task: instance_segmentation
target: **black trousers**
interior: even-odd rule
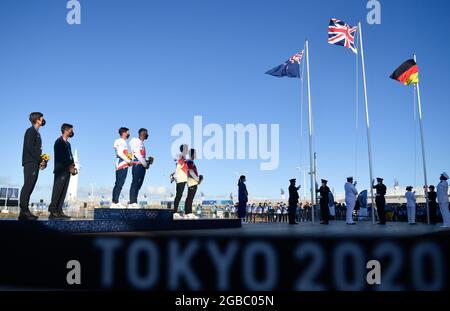
[[[329,210],[328,201],[322,200],[320,202],[320,209],[322,220],[323,222],[328,223],[329,221],[330,215]]]
[[[187,182],[181,182],[176,184],[176,195],[174,201],[174,212],[177,213],[178,213],[178,210],[179,204],[181,200],[184,190],[186,183]]]
[[[385,204],[386,202],[384,197],[378,196],[377,195],[375,202],[376,200],[376,206],[380,223],[385,224],[386,222],[385,208]]]
[[[297,204],[293,203],[295,204],[289,204],[288,211],[289,223],[291,223],[291,224],[296,222],[295,215],[296,217],[296,212]]]
[[[123,168],[125,169],[117,170],[116,171],[116,178],[115,185],[113,189],[112,200],[112,202],[116,204],[119,203],[120,197],[121,192],[127,176],[128,170],[128,168]]]
[[[49,206],[49,213],[62,213],[64,201],[66,196],[69,184],[70,178],[70,172],[65,173],[55,174],[51,202]]]
[[[134,165],[132,169],[132,181],[130,189],[130,204],[133,204],[138,202],[138,195],[144,181],[146,172],[146,168],[143,167],[145,166],[138,164],[140,165]]]
[[[240,200],[238,207],[238,218],[246,218],[246,215],[247,203],[243,201],[241,202]]]
[[[432,224],[436,224],[437,222],[437,209],[439,208],[437,203],[435,202],[431,202],[430,201],[429,206],[430,212],[429,210],[430,216],[430,223]]]
[[[24,165],[24,184],[21,190],[20,197],[20,209],[21,213],[28,212],[29,210],[29,205],[30,197],[34,189],[38,179],[39,171],[39,165],[31,162]]]
[[[197,189],[197,185],[189,187],[188,188],[188,192],[187,197],[185,203],[185,214],[189,214],[192,213],[192,206],[193,200],[195,196]]]

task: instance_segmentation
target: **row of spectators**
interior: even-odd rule
[[[288,206],[285,202],[280,202],[273,204],[269,202],[262,203],[251,203],[247,204],[247,210],[246,215],[245,222],[249,223],[272,222],[288,222]],[[299,203],[297,210],[296,217],[298,222],[303,222],[307,221],[311,219],[311,209],[309,204],[302,205],[304,204]],[[237,203],[233,206],[226,206],[224,209],[224,218],[237,218]]]
[[[247,204],[247,212],[245,222],[249,223],[288,222],[288,207],[286,203],[280,202],[273,204],[268,201],[263,203],[251,203]],[[386,212],[386,217],[388,221],[401,222],[408,222],[406,203],[388,203],[385,208]],[[310,204],[299,203],[297,207],[296,216],[296,222],[302,222],[311,221],[312,217]],[[211,208],[211,216],[218,217],[218,212],[223,212],[223,218],[237,218],[237,203],[234,206],[228,205],[223,208],[219,208],[215,206]],[[337,220],[346,221],[346,207],[345,203],[339,203],[335,202],[334,208],[330,208],[331,220]],[[372,211],[370,204],[367,210],[362,211],[358,205],[355,209],[353,215],[354,220],[358,221],[365,220],[370,220]],[[427,213],[425,204],[417,204],[416,211],[416,218],[418,222],[427,222]],[[437,223],[443,221],[438,208],[437,210],[430,210],[430,219],[431,223]]]

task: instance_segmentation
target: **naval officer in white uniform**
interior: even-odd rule
[[[416,224],[416,201],[415,192],[412,191],[413,187],[409,185],[406,189],[405,198],[406,196],[407,205],[406,203],[407,209],[408,222],[411,226],[412,225]]]
[[[441,180],[437,187],[437,197],[440,209],[441,214],[443,219],[443,225],[442,227],[446,228],[450,228],[450,214],[449,209],[448,188],[448,183],[447,181],[449,178],[448,174],[444,172],[441,176],[440,179]]]
[[[346,223],[349,225],[354,225],[355,223],[353,220],[353,211],[356,204],[357,197],[358,193],[355,186],[356,181],[354,185],[353,181],[353,177],[348,177],[344,187],[345,191],[345,195],[346,209],[347,207],[346,214]]]

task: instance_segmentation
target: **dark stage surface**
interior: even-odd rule
[[[286,223],[260,223],[242,224],[242,228],[193,230],[174,231],[170,230],[145,232],[111,233],[106,234],[111,235],[140,236],[157,236],[166,237],[180,234],[203,237],[213,236],[246,237],[260,237],[265,236],[277,238],[284,237],[313,237],[328,238],[351,237],[356,238],[360,237],[364,238],[383,237],[408,237],[423,236],[431,234],[448,234],[450,237],[450,229],[440,228],[440,225],[429,225],[425,224],[409,225],[406,223],[387,223],[384,227],[367,221],[357,223],[356,225],[347,225],[342,221],[336,221],[327,226],[308,222],[295,225],[289,225]]]
[[[450,277],[448,266],[450,253],[449,244],[450,230],[434,225],[398,223],[389,223],[385,226],[374,225],[370,222],[360,222],[352,227],[336,220],[328,226],[309,223],[290,225],[286,223],[267,223],[243,224],[241,228],[201,228],[200,223],[219,224],[228,220],[204,219],[172,221],[181,230],[155,230],[136,232],[103,232],[79,233],[50,230],[48,223],[62,227],[76,225],[77,221],[60,222],[43,220],[31,223],[20,223],[14,220],[0,221],[0,241],[3,256],[0,256],[0,266],[5,267],[0,276],[0,288],[20,290],[107,290],[111,289],[149,291],[159,290],[178,291],[216,290],[223,291],[235,290],[260,291],[287,290],[303,291],[342,290],[349,291],[448,290]],[[368,264],[374,260],[379,263],[382,277],[380,285],[367,282],[367,276],[374,268]],[[78,285],[67,282],[75,263],[80,267],[82,281]],[[196,231],[182,225],[195,226]],[[149,225],[145,220],[141,225]]]

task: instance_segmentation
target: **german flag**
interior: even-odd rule
[[[412,83],[416,84],[420,81],[418,76],[419,72],[418,66],[414,60],[415,59],[411,59],[405,62],[392,73],[390,77],[391,78],[400,82],[404,84],[405,85],[409,85]]]

